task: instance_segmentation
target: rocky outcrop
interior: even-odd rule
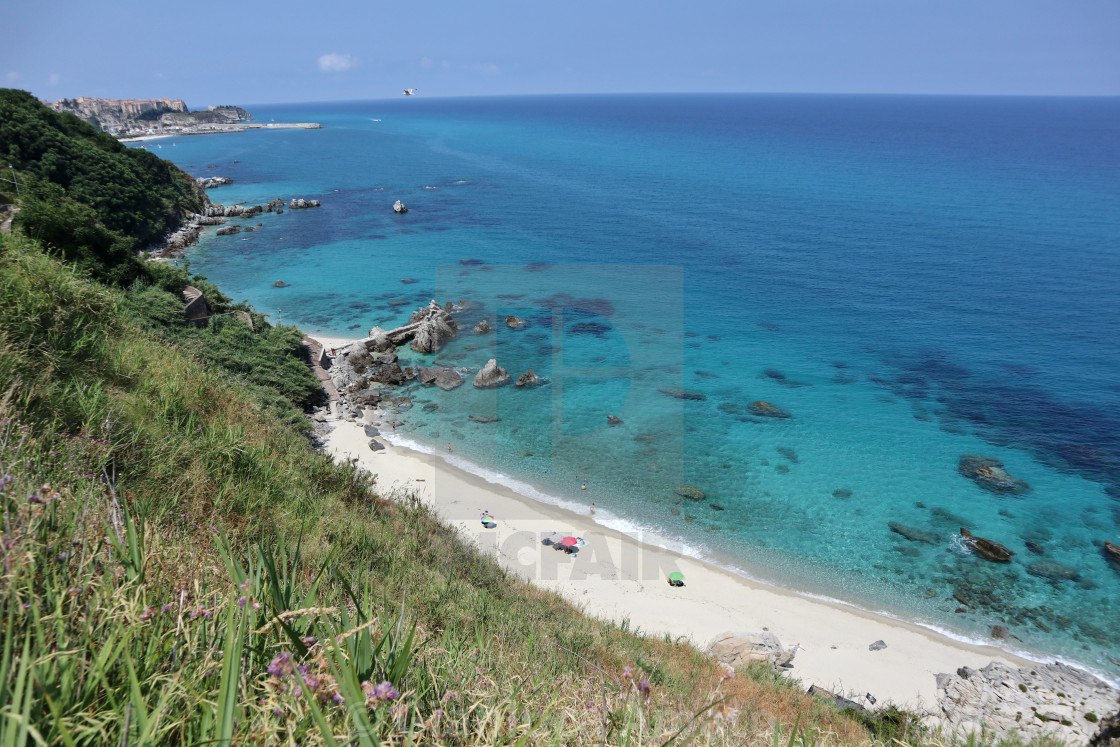
[[[528,369],[525,373],[519,376],[515,384],[516,387],[523,388],[530,388],[538,386],[540,384],[540,380],[532,370],[533,369]]]
[[[313,199],[311,200],[306,200],[302,198],[296,198],[291,200],[288,204],[288,209],[303,209],[319,207],[322,203],[318,200]]]
[[[994,661],[979,670],[961,666],[954,675],[937,674],[937,685],[939,693],[938,715],[953,731],[962,736],[986,728],[1003,736],[1020,735],[1025,741],[1046,736],[1068,744],[1085,744],[1097,730],[1099,717],[1116,709],[1118,693],[1101,680],[1087,673],[1061,663],[1038,665],[1018,670]]]
[[[281,280],[277,280],[272,286],[276,288],[281,288],[290,287],[290,284]]]
[[[474,377],[473,384],[476,388],[494,388],[502,386],[506,384],[510,381],[510,376],[506,370],[498,365],[496,359],[491,358],[485,365]]]
[[[195,184],[204,189],[209,189],[234,183],[232,179],[227,177],[213,176],[211,177],[199,177],[195,179]]]
[[[795,655],[795,650],[782,647],[780,641],[772,632],[766,631],[758,633],[728,631],[717,635],[707,644],[707,650],[720,661],[736,668],[746,666],[755,661],[764,661],[776,668],[789,667]]]
[[[514,329],[520,328],[526,324],[525,320],[522,319],[514,315],[508,315],[505,320],[507,327]]]
[[[1020,494],[1028,492],[1030,488],[1028,483],[1007,473],[1003,468],[1003,463],[995,458],[969,454],[961,456],[958,466],[958,471],[964,476],[972,480],[982,488],[991,492],[1009,494]]]
[[[1009,562],[1014,553],[1005,546],[997,542],[973,535],[968,529],[961,528],[960,533],[965,545],[972,549],[974,553],[988,560],[995,562]]]
[[[394,212],[398,214],[403,214],[408,212],[409,208],[406,207],[402,201],[398,199],[394,202],[393,208]]]
[[[625,422],[616,416],[609,414],[606,415],[607,421],[609,426],[616,426],[621,425]]]
[[[756,416],[781,419],[790,418],[791,414],[787,411],[768,402],[764,401],[757,401],[749,403],[748,407],[750,413]]]
[[[241,232],[242,227],[239,225],[232,226],[228,226],[220,228],[216,231],[216,235],[220,236],[233,235]]]
[[[488,321],[489,320],[484,319],[474,326],[474,332],[480,334],[484,334],[490,332],[492,328]]]
[[[415,324],[416,328],[413,332],[413,338],[410,346],[412,350],[422,353],[433,353],[438,351],[456,334],[457,324],[448,312],[441,308],[433,300],[426,309],[422,309],[414,314],[410,323]]]

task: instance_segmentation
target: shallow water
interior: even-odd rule
[[[995,622],[1010,626],[1013,646],[1120,675],[1120,568],[1105,559],[1103,541],[1120,541],[1120,183],[1120,102],[1105,99],[773,96],[622,96],[390,101],[250,108],[258,119],[322,122],[325,129],[166,139],[158,151],[196,175],[229,175],[237,183],[210,191],[214,201],[262,203],[277,196],[322,199],[322,208],[257,217],[259,232],[203,240],[189,261],[228,292],[309,331],[358,337],[376,323],[389,329],[430,299],[465,301],[458,338],[436,356],[410,356],[473,370],[493,356],[515,377],[530,367],[547,382],[535,390],[411,389],[400,435],[437,449],[450,441],[461,458],[534,487],[539,497],[587,503],[679,541],[686,550],[786,585],[925,622],[964,637],[984,638]],[[1032,488],[1022,495],[988,492],[957,472],[964,454],[992,456]],[[954,539],[961,525],[1016,552],[1008,565],[980,560]],[[790,412],[788,419],[753,417],[747,405],[762,399]],[[700,502],[676,494],[683,483],[705,491]],[[484,317],[496,328],[484,337],[470,331]],[[515,331],[503,323],[509,313],[529,322]],[[469,414],[498,416],[498,423],[473,423]],[[397,198],[412,209],[401,217],[390,210]]]

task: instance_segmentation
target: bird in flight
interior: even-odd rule
[[[403,95],[408,96],[414,95],[417,90],[418,89],[412,88],[408,88],[403,90]]]

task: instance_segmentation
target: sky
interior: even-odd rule
[[[192,109],[215,105],[375,99],[399,96],[406,87],[430,97],[558,93],[741,92],[1053,95],[1120,95],[1120,0],[595,0],[425,0],[388,3],[383,0],[259,0],[175,2],[127,0],[0,0],[0,86],[26,89],[45,100],[82,95],[105,98],[183,98]]]

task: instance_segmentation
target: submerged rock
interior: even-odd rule
[[[969,530],[961,527],[960,532],[965,544],[971,548],[977,555],[994,562],[1009,562],[1014,553],[1005,546],[997,542],[973,535]]]
[[[663,387],[658,389],[658,392],[677,399],[684,400],[700,401],[708,399],[704,393],[691,391],[675,387]]]
[[[609,426],[615,426],[622,425],[624,421],[616,416],[608,414],[606,416]]]
[[[777,418],[782,419],[792,417],[789,412],[766,401],[756,401],[750,403],[748,407],[751,414],[762,417]]]
[[[1076,569],[1051,560],[1040,560],[1028,564],[1027,571],[1030,575],[1051,580],[1060,581],[1077,581],[1080,577],[1080,572]]]
[[[1104,541],[1104,547],[1105,553],[1107,557],[1116,562],[1120,562],[1120,546],[1110,541]]]
[[[273,285],[273,287],[280,288],[290,287],[290,284],[281,280],[277,280]]]
[[[937,534],[892,521],[887,524],[892,531],[911,541],[935,545],[941,544],[942,538]]]
[[[496,416],[476,415],[472,414],[467,417],[471,421],[479,423],[492,423],[499,422],[500,418]]]
[[[474,377],[473,384],[476,388],[494,388],[502,386],[506,384],[510,381],[510,376],[506,370],[498,365],[496,359],[491,358],[485,365]]]
[[[522,319],[514,315],[508,315],[505,320],[507,327],[514,329],[520,328],[526,324],[525,320]]]
[[[695,501],[702,501],[706,496],[705,492],[698,488],[688,484],[686,484],[677,486],[674,490],[676,494]]]
[[[484,319],[474,326],[474,331],[479,334],[484,334],[490,332],[492,328],[488,320]]]
[[[972,480],[981,487],[992,492],[1001,493],[1021,494],[1029,491],[1030,487],[1028,483],[1007,473],[1003,468],[1003,463],[996,458],[970,454],[961,456],[957,470],[964,476]]]

